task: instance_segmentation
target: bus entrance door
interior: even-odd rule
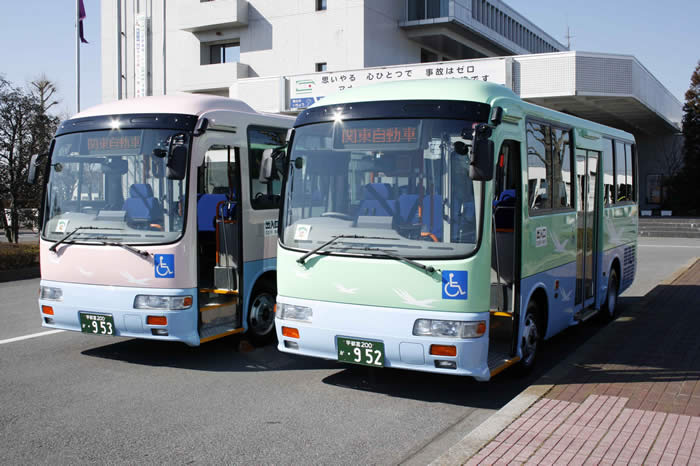
[[[222,144],[214,144],[206,151],[203,165],[198,169],[198,191],[197,214],[198,221],[199,309],[199,327],[200,343],[243,331],[239,289],[240,280],[239,267],[241,256],[240,248],[241,244],[240,203],[237,197],[239,182],[238,163],[239,157],[238,148]]]
[[[575,316],[577,320],[585,320],[596,312],[583,310],[594,303],[595,273],[597,266],[597,256],[596,252],[597,246],[597,214],[601,205],[597,187],[598,179],[597,175],[599,158],[598,152],[578,149],[576,156],[576,170],[578,182],[577,197],[577,264],[575,302],[577,306],[582,304],[582,310]]]

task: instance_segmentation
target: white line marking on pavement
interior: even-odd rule
[[[671,248],[683,248],[700,249],[700,246],[694,246],[674,245],[661,245],[643,244],[639,244],[640,247],[650,247]]]
[[[40,337],[58,333],[64,332],[64,330],[52,330],[28,335],[8,339],[0,340],[0,345],[28,339]]]

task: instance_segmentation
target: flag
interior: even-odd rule
[[[82,43],[88,43],[88,42],[84,37],[83,24],[83,20],[86,16],[85,9],[83,2],[83,0],[79,0],[79,33],[80,39]]]

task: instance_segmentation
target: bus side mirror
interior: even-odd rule
[[[480,124],[475,128],[473,146],[470,161],[469,174],[471,179],[477,181],[489,181],[493,179],[494,167],[494,154],[495,146],[493,141],[489,139],[492,133],[491,127],[485,124]]]
[[[262,154],[260,170],[258,179],[260,183],[267,184],[272,177],[273,157],[273,149],[265,149]]]
[[[187,165],[187,146],[183,145],[175,145],[171,148],[166,165],[167,167],[167,178],[175,180],[183,180],[185,177]]]
[[[44,154],[35,154],[31,156],[31,157],[28,169],[28,174],[27,183],[31,185],[36,184],[38,176],[38,171],[37,169],[39,165],[44,157]]]

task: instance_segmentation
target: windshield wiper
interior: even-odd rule
[[[320,251],[324,248],[328,246],[333,243],[339,239],[376,239],[391,240],[396,238],[379,237],[356,235],[339,235],[334,237],[330,240],[305,254],[296,260],[297,262],[303,265],[308,257]]]
[[[79,226],[74,229],[60,239],[49,248],[49,251],[55,252],[57,247],[64,242],[69,238],[76,233],[81,230],[93,230],[97,229],[104,230],[122,230],[119,228],[107,228],[92,226]]]
[[[103,238],[89,238],[92,239],[99,240],[99,244],[107,246],[117,246],[125,249],[138,255],[142,257],[149,257],[151,254],[148,252],[131,246],[127,244],[115,241],[104,241]]]
[[[333,249],[344,250],[353,250],[367,252],[370,256],[381,257],[389,257],[409,264],[421,269],[427,273],[430,274],[440,270],[433,267],[434,266],[425,265],[389,250],[386,250],[377,248],[363,247],[365,248],[357,247],[337,247]]]

